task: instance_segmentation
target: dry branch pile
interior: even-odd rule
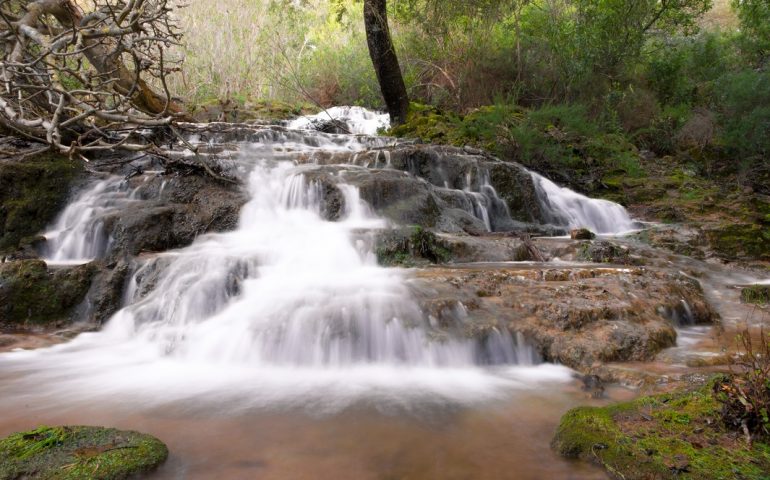
[[[179,70],[178,62],[169,59],[168,50],[179,42],[181,34],[174,22],[170,0],[90,0],[78,3],[72,0],[0,0],[0,39],[4,48],[0,72],[0,129],[39,141],[70,155],[109,149],[144,150],[153,147],[141,139],[140,131],[148,127],[163,126],[182,116],[180,106],[172,99],[166,86],[168,76]],[[157,85],[160,94],[150,85]]]

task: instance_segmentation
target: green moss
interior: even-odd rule
[[[23,161],[7,160],[0,161],[0,253],[16,249],[23,238],[39,233],[52,220],[65,204],[73,182],[82,171],[82,164],[56,154],[43,154]]]
[[[97,427],[78,426],[56,427],[42,426],[32,431],[14,434],[0,441],[0,480],[13,480],[21,478],[32,478],[43,480],[121,480],[152,471],[165,461],[168,455],[167,447],[154,437],[136,432]]]
[[[762,305],[770,304],[770,286],[766,285],[754,285],[744,288],[741,292],[741,298],[744,303],[748,303]]]
[[[721,228],[709,230],[706,233],[709,242],[717,252],[729,258],[738,258],[747,257],[763,259],[770,259],[770,226],[758,224],[736,223],[732,223],[721,226]]]
[[[432,232],[421,227],[414,227],[412,231],[406,235],[397,234],[382,240],[376,252],[380,264],[386,266],[400,265],[405,266],[411,266],[424,261],[440,264],[448,262],[451,257],[451,253],[444,243]]]
[[[0,324],[10,324],[16,326],[27,324],[48,324],[66,320],[72,311],[83,299],[88,291],[95,268],[92,264],[49,272],[44,261],[36,260],[22,260],[0,264]]]
[[[601,408],[582,407],[569,411],[562,419],[552,445],[562,455],[573,458],[580,458],[600,464],[613,476],[627,480],[656,478],[709,479],[729,479],[768,480],[770,469],[770,445],[756,442],[750,449],[742,441],[740,436],[726,431],[718,421],[718,407],[710,384],[698,390],[641,398],[634,401]]]

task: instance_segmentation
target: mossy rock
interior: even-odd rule
[[[603,466],[613,477],[628,480],[671,479],[725,479],[770,480],[770,444],[755,442],[750,449],[739,434],[726,430],[719,420],[719,406],[712,393],[711,384],[697,390],[647,397],[607,407],[580,407],[569,411],[562,419],[552,445],[563,456],[583,459]]]
[[[720,254],[729,258],[737,258],[770,259],[770,227],[766,225],[736,223],[727,225],[721,228],[706,231],[706,235],[712,247]]]
[[[34,479],[39,480],[118,480],[136,477],[152,471],[167,460],[168,452],[166,445],[156,438],[142,433],[90,426],[64,426],[54,427],[42,426],[34,430],[14,434],[0,441],[0,480]]]
[[[77,179],[83,170],[81,163],[56,154],[45,154],[22,160],[0,160],[0,252],[11,251],[17,248],[22,239],[36,234],[45,228],[65,205],[70,192],[73,181]]]
[[[96,267],[92,264],[54,270],[49,272],[46,263],[40,260],[20,260],[0,264],[0,325],[24,326],[57,324],[68,320],[73,310],[82,302],[90,287],[93,276],[96,272]]]
[[[755,285],[744,288],[741,292],[741,300],[745,303],[761,305],[765,305],[770,304],[770,285]]]
[[[422,263],[429,263],[438,264],[447,263],[451,258],[451,252],[445,242],[432,232],[419,227],[393,232],[378,239],[378,246],[376,251],[379,263],[384,266],[412,266]]]

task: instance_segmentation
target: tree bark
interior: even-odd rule
[[[406,120],[409,107],[409,100],[399,63],[391,38],[387,17],[387,0],[364,0],[364,20],[367,37],[368,48],[381,90],[384,99],[393,125],[403,124]]]
[[[156,92],[142,79],[135,76],[119,58],[97,39],[91,39],[84,42],[84,55],[99,73],[112,76],[114,81],[113,88],[121,95],[131,95],[130,100],[137,109],[143,112],[156,115],[171,113],[178,114],[183,113],[183,108],[176,102]],[[70,0],[40,0],[33,3],[42,4],[43,9],[41,13],[51,13],[64,27],[88,27],[81,24],[83,17],[81,9]]]

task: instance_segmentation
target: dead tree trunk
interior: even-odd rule
[[[409,105],[409,100],[399,63],[391,38],[387,17],[387,0],[364,0],[364,18],[368,47],[377,77],[392,123],[398,126],[406,121]]]

